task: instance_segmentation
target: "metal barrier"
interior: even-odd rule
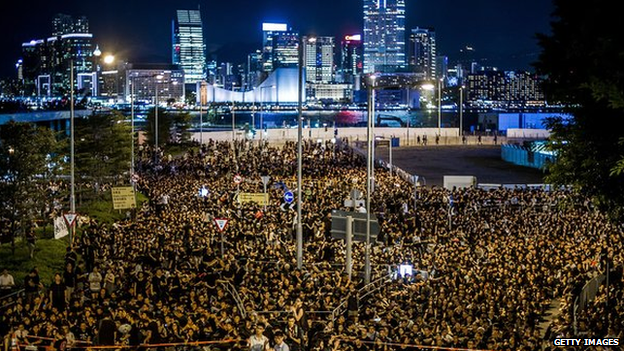
[[[10,302],[8,303],[3,302],[14,297],[19,297],[23,294],[25,290],[21,289],[19,290],[11,293],[0,297],[0,310],[2,310],[11,306],[15,304],[17,302],[14,300]]]
[[[233,298],[243,318],[246,318],[246,311],[243,304],[239,294],[238,293],[235,287],[229,282],[222,281],[221,283],[225,290],[228,291]]]
[[[369,295],[377,291],[381,288],[382,284],[388,282],[391,278],[391,274],[387,274],[368,284],[361,288],[357,291],[357,295],[358,305],[360,300]],[[349,295],[346,298],[342,300],[340,304],[332,311],[331,320],[334,323],[338,317],[344,313],[348,303]]]
[[[600,287],[607,279],[607,275],[614,271],[618,270],[622,270],[624,265],[619,265],[612,268],[608,272],[604,272],[589,280],[583,287],[579,295],[575,297],[573,308],[573,325],[576,336],[577,329],[577,325],[578,313],[582,312],[586,309],[588,304],[593,301],[598,293]]]

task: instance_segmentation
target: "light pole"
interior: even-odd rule
[[[260,124],[260,133],[261,131],[260,137],[260,141],[262,144],[264,130],[263,123],[263,117],[265,109],[264,110],[265,101],[264,94],[262,93],[264,89],[272,89],[276,88],[276,85],[269,85],[271,86],[266,86],[260,87],[261,93],[261,105]]]
[[[302,268],[302,223],[302,126],[302,108],[303,100],[302,102],[303,88],[303,61],[302,46],[303,48],[301,37],[298,40],[298,147],[297,151],[298,155],[297,180],[297,229],[296,233],[297,245],[297,267],[300,271]]]
[[[160,86],[160,82],[163,78],[163,74],[158,74],[153,76],[157,79],[155,82],[155,136],[155,152],[158,152],[159,142],[159,113],[158,108],[159,110],[158,95],[158,90]]]
[[[76,209],[75,208],[75,128],[74,121],[75,117],[74,106],[74,63],[73,59],[70,59],[70,136],[70,156],[71,160],[70,173],[70,210],[71,214],[75,214]],[[73,246],[74,223],[70,223],[69,237],[70,247]]]
[[[461,86],[460,87],[460,96],[459,115],[459,132],[460,140],[463,136],[463,91],[465,87],[463,85]]]
[[[442,79],[441,77],[438,81],[438,136],[442,137],[441,136],[441,87]]]
[[[373,136],[374,130],[373,131],[374,119],[374,103],[375,99],[374,94],[375,75],[371,75],[368,90],[368,112],[367,135],[367,186],[366,209],[366,235],[365,258],[365,282],[366,284],[370,283],[371,274],[370,253],[370,242],[371,220],[371,199],[373,170],[374,156],[373,152],[374,144]]]

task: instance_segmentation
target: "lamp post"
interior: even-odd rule
[[[160,86],[160,82],[163,78],[163,74],[159,74],[152,76],[157,79],[155,83],[155,137],[155,152],[157,152],[159,145],[159,115],[158,108],[159,110],[158,95],[158,90]]]
[[[75,117],[74,106],[74,63],[73,59],[70,59],[70,157],[71,161],[70,170],[70,212],[74,215],[76,210],[75,207],[75,128],[74,121]],[[72,222],[69,232],[69,237],[70,247],[73,246],[73,242],[74,226]]]
[[[459,132],[460,140],[463,136],[463,91],[465,87],[463,85],[461,86],[460,87],[460,95],[459,114]]]
[[[302,108],[303,100],[302,102],[303,88],[303,47],[301,38],[299,38],[298,43],[298,129],[297,170],[297,226],[296,230],[297,248],[297,267],[300,271],[302,268],[302,250],[303,252],[302,243],[303,239],[302,238]]]
[[[442,79],[441,77],[438,81],[438,136],[441,136],[441,87]]]
[[[367,178],[366,217],[366,235],[365,258],[365,282],[366,284],[370,283],[371,274],[370,251],[371,212],[371,200],[372,184],[374,157],[373,151],[374,145],[373,135],[374,131],[374,103],[375,99],[374,92],[375,76],[371,75],[368,90],[368,112],[367,135]]]
[[[262,144],[263,136],[263,129],[264,131],[263,124],[263,117],[265,109],[264,110],[265,101],[264,94],[262,93],[264,89],[275,89],[277,85],[271,85],[269,86],[262,86],[260,87],[261,93],[261,104],[260,123],[260,141]]]

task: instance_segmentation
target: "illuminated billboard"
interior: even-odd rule
[[[286,31],[288,30],[287,25],[288,24],[282,23],[263,23],[262,26],[262,30],[265,31]]]

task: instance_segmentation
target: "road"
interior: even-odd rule
[[[407,172],[425,177],[427,185],[443,185],[443,175],[476,175],[478,183],[513,184],[528,184],[543,183],[544,173],[540,170],[513,165],[502,160],[500,146],[488,145],[459,145],[455,146],[421,146],[393,148],[393,163]],[[378,147],[376,151],[376,157],[388,162],[388,147]]]

